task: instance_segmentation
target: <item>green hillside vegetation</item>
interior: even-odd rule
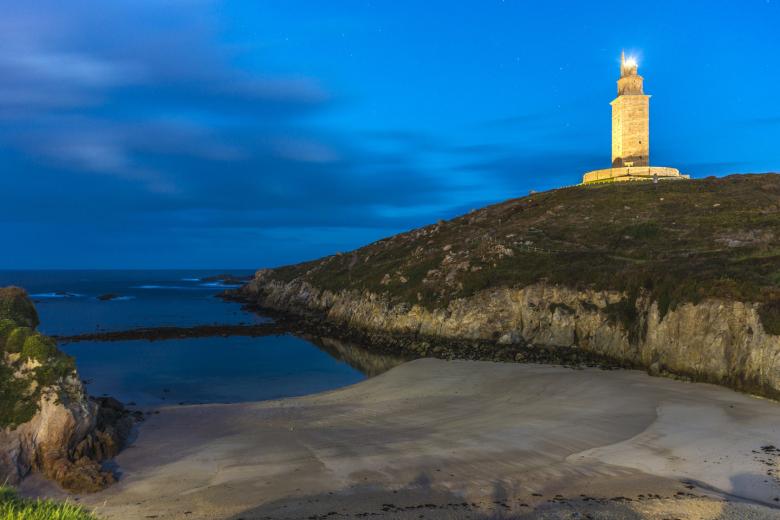
[[[30,420],[37,411],[42,392],[54,390],[59,392],[58,398],[64,397],[65,386],[57,384],[75,373],[75,364],[73,359],[60,351],[53,340],[35,330],[38,324],[38,317],[33,304],[21,288],[0,288],[0,427],[14,427]]]
[[[97,518],[80,507],[67,503],[60,503],[48,500],[32,500],[19,497],[12,488],[5,486],[0,486],[0,520],[97,520]]]
[[[445,307],[452,299],[467,297],[485,289],[523,286],[542,281],[584,289],[610,289],[624,291],[629,297],[613,310],[616,319],[629,320],[635,298],[644,294],[658,302],[662,314],[684,302],[696,302],[709,297],[762,303],[760,314],[766,330],[780,335],[780,174],[763,174],[652,183],[619,183],[565,188],[508,200],[456,218],[384,239],[352,252],[277,269],[270,275],[279,281],[304,280],[322,289],[351,289],[383,294],[395,304],[419,304],[429,309]]]

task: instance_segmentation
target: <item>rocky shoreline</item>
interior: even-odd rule
[[[658,184],[634,183],[556,189],[500,202],[469,213],[378,240],[355,250],[257,272],[255,278],[236,292],[245,300],[267,308],[318,318],[385,342],[398,342],[412,354],[505,360],[527,351],[532,359],[537,351],[554,363],[557,357],[607,360],[620,366],[642,368],[655,375],[664,375],[723,385],[744,392],[780,400],[780,205],[780,174],[742,175]],[[466,342],[466,349],[448,347]],[[481,345],[474,353],[468,344]]]
[[[657,302],[640,296],[633,302],[618,291],[583,291],[540,283],[519,289],[495,289],[450,302],[446,308],[429,310],[417,305],[391,304],[381,295],[367,292],[322,290],[302,280],[280,282],[272,277],[272,271],[260,270],[252,282],[229,293],[229,297],[267,315],[272,313],[297,316],[306,329],[314,329],[321,335],[341,338],[366,345],[379,351],[416,357],[549,363],[573,366],[580,365],[646,369],[650,374],[718,384],[741,391],[780,400],[780,336],[767,333],[762,327],[758,306],[736,301],[709,300],[681,305],[661,316]]]
[[[58,349],[54,340],[36,331],[39,319],[35,308],[24,290],[14,287],[0,288],[0,482],[17,484],[31,472],[39,472],[71,492],[93,492],[104,488],[117,480],[112,472],[103,467],[102,463],[118,454],[129,437],[136,417],[113,398],[94,398],[88,397],[73,360]]]
[[[160,341],[176,339],[198,338],[219,336],[223,337],[234,336],[259,337],[263,336],[283,334],[287,332],[289,326],[285,321],[251,325],[230,325],[226,324],[206,325],[187,327],[175,327],[171,326],[157,327],[147,327],[116,331],[108,331],[87,333],[67,336],[52,336],[59,342],[65,344],[86,341],[104,341],[102,342],[141,340],[152,341]]]
[[[0,479],[9,484],[17,484],[32,472],[37,472],[56,482],[65,490],[76,493],[97,492],[116,482],[115,474],[103,466],[103,462],[113,458],[124,448],[136,421],[140,420],[137,414],[131,412],[115,399],[108,397],[88,398],[82,393],[75,399],[68,401],[48,399],[42,401],[38,412],[31,420],[13,428],[0,429]]]
[[[308,339],[314,342],[326,338],[358,345],[375,354],[393,356],[408,360],[430,357],[445,360],[455,360],[536,363],[559,365],[573,368],[580,367],[595,367],[605,369],[631,369],[640,367],[627,361],[576,348],[556,347],[519,342],[509,345],[501,345],[496,340],[476,338],[448,338],[422,334],[398,333],[349,326],[342,322],[330,320],[324,315],[308,309],[291,310],[265,306],[243,296],[240,291],[227,291],[221,296],[226,300],[242,303],[245,311],[272,318],[278,330]]]

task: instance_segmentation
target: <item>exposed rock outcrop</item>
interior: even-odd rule
[[[367,292],[321,290],[300,279],[284,283],[272,278],[273,271],[260,270],[253,281],[240,290],[242,297],[261,306],[296,313],[316,313],[324,319],[351,328],[417,337],[421,340],[467,339],[494,342],[496,350],[519,344],[576,349],[647,369],[654,374],[672,374],[725,385],[736,389],[780,399],[780,336],[767,333],[762,326],[758,304],[710,299],[697,303],[682,304],[662,315],[656,302],[642,296],[633,300],[619,291],[574,290],[566,287],[538,283],[519,289],[502,288],[483,291],[470,297],[451,301],[446,308],[429,310],[419,305],[391,304],[382,296]]]
[[[53,341],[34,330],[39,322],[34,307],[23,290],[16,288],[0,288],[0,393],[0,481],[16,483],[32,471],[38,471],[72,491],[87,492],[99,490],[113,482],[114,476],[101,468],[100,462],[113,456],[120,450],[132,427],[132,417],[117,401],[107,398],[93,400],[87,397],[72,360],[58,349]]]

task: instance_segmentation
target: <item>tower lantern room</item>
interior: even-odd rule
[[[621,55],[620,77],[618,81],[618,96],[623,95],[640,95],[644,94],[643,89],[643,77],[638,75],[638,64],[635,58],[626,58],[624,51]]]

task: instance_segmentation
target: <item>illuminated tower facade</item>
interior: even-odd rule
[[[626,58],[625,53],[621,54],[620,77],[617,83],[618,95],[611,103],[612,111],[612,164],[610,168],[595,170],[585,173],[583,177],[583,184],[635,181],[655,181],[673,179],[686,179],[690,176],[680,174],[677,169],[668,167],[650,166],[649,155],[650,150],[649,129],[649,96],[643,92],[643,77],[638,74],[638,64],[634,58]]]
[[[644,94],[642,76],[638,75],[638,63],[633,59],[626,59],[625,53],[621,53],[620,77],[618,81],[618,97],[611,102],[612,110],[612,168],[649,166],[649,95]]]

